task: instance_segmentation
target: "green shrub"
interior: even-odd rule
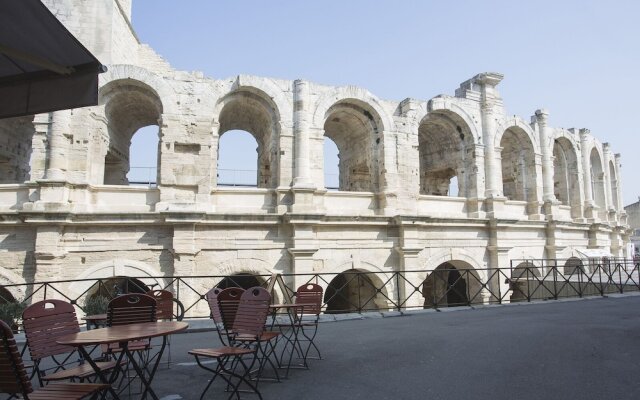
[[[26,309],[26,304],[21,302],[9,302],[5,303],[0,303],[0,319],[6,323],[15,331],[17,330],[18,324],[22,317],[22,312]]]
[[[91,315],[102,314],[106,313],[108,304],[110,300],[109,298],[104,296],[98,295],[94,295],[86,298],[84,303],[83,310],[86,315]]]

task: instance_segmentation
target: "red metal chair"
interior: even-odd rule
[[[230,397],[238,393],[241,384],[245,384],[262,399],[261,395],[257,388],[259,380],[254,385],[249,378],[250,371],[261,356],[265,359],[266,353],[262,345],[266,340],[264,329],[269,310],[271,297],[268,291],[260,287],[255,287],[246,290],[241,295],[239,301],[229,301],[225,300],[230,289],[235,289],[238,294],[238,288],[228,288],[219,293],[217,297],[222,317],[227,331],[231,331],[229,339],[237,345],[242,343],[242,347],[225,346],[211,349],[193,349],[188,353],[194,355],[199,366],[214,375],[205,388],[201,396],[201,400],[214,381],[220,375],[233,389]],[[215,369],[209,367],[201,362],[202,357],[207,358],[215,358],[217,361]],[[247,364],[244,360],[245,356],[251,356],[251,363]],[[242,365],[242,373],[236,373],[237,365]],[[233,302],[237,303],[237,308],[232,313]],[[264,363],[260,363],[259,373],[261,371]],[[231,330],[229,329],[230,317],[232,320]]]
[[[319,318],[322,309],[323,293],[323,289],[320,285],[312,283],[307,283],[298,288],[295,295],[295,304],[304,304],[301,317],[298,322],[301,329],[301,333],[308,343],[303,355],[305,365],[308,358],[309,351],[313,348],[317,354],[317,359],[322,359],[320,351],[315,342],[315,338],[317,334]]]
[[[45,300],[35,303],[24,310],[22,317],[28,347],[40,385],[56,380],[77,379],[81,381],[96,374],[88,363],[79,364],[77,360],[78,354],[74,348],[57,344],[57,339],[63,336],[79,332],[80,328],[74,306],[62,300]],[[108,370],[114,368],[117,363],[109,361],[96,363],[101,370]],[[45,369],[40,367],[49,363],[52,367]]]
[[[64,399],[72,400],[85,398],[89,395],[96,399],[100,393],[111,386],[105,384],[83,383],[52,383],[40,389],[34,390],[24,367],[23,361],[18,350],[13,334],[9,326],[5,322],[0,321],[0,364],[0,393],[6,393],[12,395],[21,395],[24,399],[41,400]]]

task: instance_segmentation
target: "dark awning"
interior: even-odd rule
[[[0,118],[34,114],[97,104],[98,74],[107,70],[56,18],[39,0],[0,0]]]

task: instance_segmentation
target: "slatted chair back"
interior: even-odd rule
[[[248,335],[258,337],[262,334],[269,312],[269,307],[271,300],[271,296],[267,290],[261,287],[253,287],[248,289],[242,294],[233,325],[233,332],[242,335]]]
[[[5,322],[0,320],[0,345],[3,349],[0,349],[0,393],[16,394],[21,393],[26,398],[28,393],[32,393],[33,389],[29,377],[25,370],[23,362],[14,337],[10,327]]]
[[[231,332],[233,329],[233,325],[235,320],[241,297],[245,291],[241,288],[236,287],[233,287],[222,290],[217,297],[219,310],[224,328],[227,332]]]
[[[31,358],[37,360],[47,357],[73,352],[75,349],[71,347],[57,344],[57,339],[63,336],[79,332],[80,328],[74,306],[67,302],[60,300],[44,300],[35,303],[25,309],[22,315],[25,334]]]
[[[164,290],[151,290],[146,293],[147,296],[153,297],[156,301],[156,320],[173,320],[174,316],[173,309],[173,300],[174,296],[170,291]]]
[[[205,298],[209,306],[210,312],[210,316],[216,325],[222,323],[222,317],[218,303],[218,296],[222,291],[223,289],[216,287],[214,287],[205,294]]]
[[[124,325],[136,323],[152,322],[156,322],[156,300],[149,296],[142,294],[126,294],[115,298],[109,302],[107,310],[107,325],[110,326]]]
[[[312,283],[308,283],[299,287],[296,292],[295,301],[296,304],[305,304],[302,314],[311,315],[319,315],[322,307],[323,293],[323,289],[320,285]]]

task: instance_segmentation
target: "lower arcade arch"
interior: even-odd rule
[[[353,269],[337,274],[330,282],[326,289],[324,296],[324,301],[326,304],[326,309],[325,313],[330,314],[375,311],[386,311],[389,307],[387,300],[387,290],[384,284],[380,278],[374,274],[364,270]]]
[[[483,302],[479,292],[481,287],[480,280],[472,266],[463,261],[457,260],[452,260],[441,264],[429,274],[422,284],[422,294],[424,298],[424,308],[452,307],[469,305],[474,302]]]
[[[226,276],[215,285],[216,288],[224,289],[232,287],[242,288],[242,289],[246,290],[253,287],[262,287],[266,288],[268,286],[268,282],[264,277],[247,272],[241,272]],[[280,296],[274,288],[271,293],[272,297],[271,302],[273,304],[279,303]]]

